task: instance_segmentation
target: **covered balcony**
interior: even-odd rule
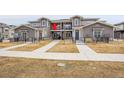
[[[69,30],[70,32],[72,29],[72,23],[70,22],[61,22],[57,23],[52,23],[51,26],[51,31],[65,31]]]

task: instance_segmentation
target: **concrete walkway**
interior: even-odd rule
[[[0,49],[0,52],[2,50],[7,51],[7,50],[16,48],[24,46],[30,44],[30,42],[26,42],[28,43],[16,45],[5,48]]]
[[[105,54],[97,53],[90,48],[86,45],[82,43],[83,44],[77,44],[77,48],[78,48],[80,53],[50,53],[46,52],[48,49],[59,43],[59,42],[60,41],[56,40],[54,41],[53,41],[49,44],[43,47],[33,51],[34,52],[30,52],[16,51],[7,51],[6,49],[4,50],[0,50],[0,56],[16,57],[34,58],[43,59],[47,59],[62,60],[79,60],[94,61],[113,61],[113,62],[117,61],[124,62],[124,54]]]
[[[39,54],[46,52],[46,51],[54,46],[60,42],[60,40],[55,40],[53,41],[45,46],[44,46],[33,51],[31,52],[36,53],[41,53]]]

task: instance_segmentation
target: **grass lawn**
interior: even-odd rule
[[[74,42],[73,44],[71,41],[67,40],[68,41],[61,40],[60,43],[59,43],[47,51],[48,52],[55,52],[68,53],[79,53],[79,52]]]
[[[25,77],[31,78],[29,77],[37,78],[44,77],[48,78],[65,77],[71,78],[72,77],[76,78],[87,77],[108,77],[106,78],[115,77],[124,77],[124,63],[116,62],[104,62],[80,61],[68,61],[50,60],[33,59],[19,58],[14,58],[4,57],[0,57],[0,77],[6,78],[17,77],[22,78],[20,77]],[[58,67],[57,65],[59,62],[64,63],[65,63],[65,67]]]
[[[42,41],[35,43],[34,43],[24,46],[12,49],[10,50],[19,51],[32,51],[39,48],[44,46],[50,43],[52,41],[50,40],[42,40]]]
[[[14,46],[15,45],[22,44],[22,42],[0,42],[0,48],[4,48]]]
[[[88,46],[98,53],[115,53],[124,54],[124,42],[118,42],[120,41],[116,42],[118,41],[112,41],[114,42],[106,43],[87,43]]]

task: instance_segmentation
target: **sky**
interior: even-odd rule
[[[0,15],[0,22],[3,23],[14,25],[19,25],[28,23],[30,21],[35,21],[40,18],[43,17],[49,18],[49,19],[53,20],[60,19],[64,19],[72,17],[74,15]],[[116,23],[123,22],[124,20],[124,15],[80,15],[83,16],[85,18],[100,18],[101,20],[105,20],[109,23],[115,24]]]

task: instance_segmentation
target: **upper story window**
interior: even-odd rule
[[[57,24],[57,30],[58,30],[62,29],[60,24]]]
[[[46,26],[47,24],[46,20],[42,20],[42,26]]]
[[[40,27],[40,23],[32,23],[31,25],[33,26],[31,27],[38,28]]]
[[[5,38],[8,38],[8,35],[5,35]]]
[[[72,25],[70,24],[65,24],[64,23],[63,28],[67,30],[72,29]]]
[[[75,20],[74,18],[74,26],[76,26],[80,25],[80,20],[76,18]]]

